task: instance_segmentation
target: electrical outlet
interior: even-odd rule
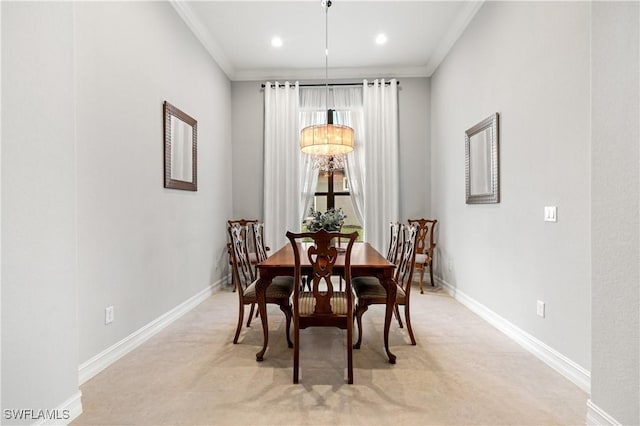
[[[450,259],[447,264],[447,268],[450,273],[453,269],[453,263]]]
[[[105,325],[108,324],[109,324],[114,321],[114,308],[113,306],[109,306],[105,308]]]
[[[557,207],[555,206],[545,206],[544,211],[544,221],[551,222],[557,222]]]
[[[543,318],[545,317],[545,302],[538,300],[537,303],[537,315]]]

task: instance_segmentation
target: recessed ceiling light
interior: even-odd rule
[[[377,36],[375,40],[377,44],[381,45],[386,43],[387,41],[387,37],[386,35],[381,33],[382,34],[377,35]]]
[[[281,47],[283,44],[283,42],[281,38],[279,37],[274,37],[271,41],[272,46],[275,47]]]

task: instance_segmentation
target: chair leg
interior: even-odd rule
[[[433,275],[433,265],[432,267],[433,260],[431,259],[429,264],[429,268],[431,283],[432,286],[435,286]]]
[[[423,282],[424,268],[424,264],[420,269],[420,276],[419,285],[420,293],[423,294]]]
[[[394,307],[394,314],[398,322],[399,326],[399,328],[403,328],[403,324],[400,316],[398,304],[396,303]]]
[[[255,303],[252,303],[251,306],[249,314],[247,323],[247,327],[251,327],[250,326],[253,316],[255,307]]]
[[[293,377],[293,383],[295,384],[299,383],[299,348],[300,344],[299,337],[299,325],[296,319],[294,319],[294,344]]]
[[[408,331],[411,342],[412,345],[416,345],[416,341],[413,333],[411,325],[409,307],[409,303],[407,303],[403,306],[405,306],[405,320],[407,327],[407,331]]]
[[[355,309],[355,316],[358,328],[358,339],[353,346],[354,349],[360,349],[361,345],[362,337],[362,315],[368,310],[368,306],[364,305],[356,304]]]
[[[288,346],[289,348],[293,348],[294,346],[290,338],[290,327],[292,316],[292,312],[291,305],[280,305],[280,307],[281,311],[285,314],[286,322],[286,335]]]
[[[242,327],[244,314],[244,306],[241,302],[240,304],[239,311],[239,315],[237,327],[235,335],[233,342],[235,344],[237,344],[240,333]]]
[[[353,384],[353,321],[350,321],[347,326],[347,384]]]

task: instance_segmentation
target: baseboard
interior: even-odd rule
[[[33,425],[68,425],[74,420],[82,414],[82,404],[81,399],[82,393],[78,390],[76,393],[62,404],[53,410],[45,410],[38,414],[50,418],[43,419],[38,421]]]
[[[79,385],[81,385],[99,373],[122,357],[136,348],[153,336],[198,305],[213,294],[228,278],[223,276],[221,279],[207,287],[176,307],[154,320],[110,347],[83,363],[79,367]]]
[[[448,293],[462,304],[509,337],[535,356],[578,386],[587,393],[590,393],[590,372],[560,353],[497,314],[488,308],[454,287],[438,276],[434,278]]]
[[[595,404],[589,399],[587,402],[587,408],[586,425],[591,426],[597,426],[618,425],[622,425],[620,423],[607,413]]]

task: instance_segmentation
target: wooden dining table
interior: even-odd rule
[[[386,290],[386,302],[384,332],[384,347],[390,363],[395,365],[396,357],[389,349],[388,339],[390,326],[395,304],[397,287],[393,278],[395,265],[387,260],[384,256],[367,242],[354,244],[351,255],[351,277],[362,276],[370,276],[377,277]],[[263,347],[256,355],[257,361],[262,361],[268,345],[269,334],[266,301],[266,290],[274,278],[278,276],[293,276],[295,265],[293,250],[291,244],[287,244],[257,265],[259,278],[256,284],[256,297],[263,329]],[[307,256],[301,256],[301,267],[303,276],[311,274],[311,266]],[[333,270],[340,275],[344,270],[344,255],[339,255]]]

